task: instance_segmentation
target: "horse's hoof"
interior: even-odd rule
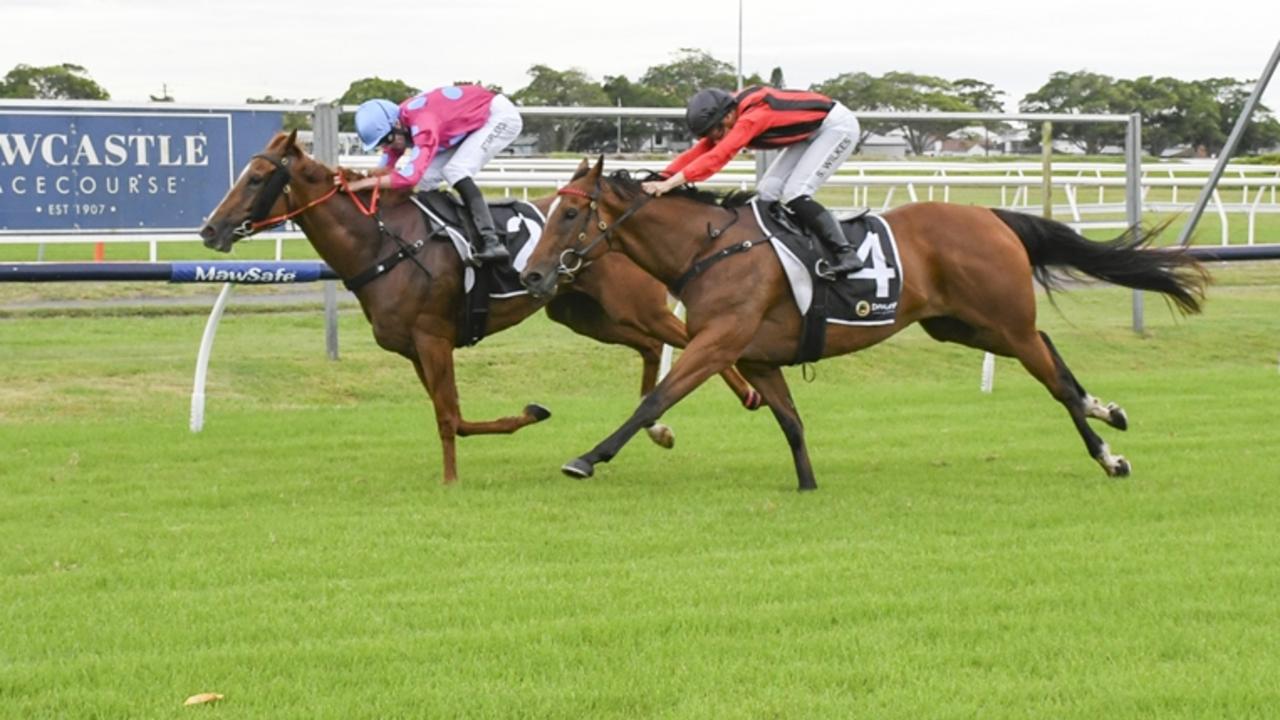
[[[593,474],[593,465],[582,458],[578,458],[563,465],[561,469],[564,474],[570,477],[581,479],[590,478]]]
[[[819,488],[817,487],[816,482],[812,482],[808,484],[803,484],[799,485],[798,490],[800,492],[808,492],[815,491]]]
[[[660,423],[646,428],[646,432],[654,443],[666,449],[671,449],[674,445],[674,433],[668,426]]]
[[[742,401],[744,408],[750,411],[758,410],[763,405],[763,397],[753,388],[748,391],[747,395]]]
[[[1124,457],[1116,457],[1116,464],[1114,468],[1113,477],[1121,478],[1130,476],[1131,472],[1131,465]]]
[[[532,403],[525,406],[524,413],[534,419],[534,422],[541,422],[551,417],[551,412],[546,408],[536,403]]]
[[[1119,430],[1124,431],[1128,429],[1128,422],[1127,415],[1121,407],[1114,403],[1110,403],[1107,407],[1109,414],[1109,424],[1113,427]]]

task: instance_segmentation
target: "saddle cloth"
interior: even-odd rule
[[[464,294],[457,320],[456,346],[463,347],[475,345],[486,335],[490,301],[528,294],[518,278],[541,236],[545,218],[534,205],[510,199],[489,204],[490,211],[512,259],[502,264],[486,263],[478,269],[471,265],[473,243],[469,238],[479,239],[469,215],[461,201],[441,191],[425,191],[417,194],[411,198],[426,216],[430,229],[429,238],[451,242],[464,264],[463,290]]]
[[[887,325],[894,322],[902,288],[903,275],[896,241],[891,228],[880,216],[863,213],[851,218],[841,219],[842,229],[864,263],[863,268],[833,281],[818,276],[815,270],[819,260],[832,263],[831,253],[819,240],[801,232],[775,203],[763,203],[755,199],[751,204],[755,219],[770,242],[785,272],[800,313],[805,316],[819,310],[826,323],[859,326]]]
[[[489,208],[502,239],[511,256],[511,261],[498,265],[487,263],[478,270],[486,276],[487,295],[491,298],[505,298],[528,294],[520,282],[519,277],[542,234],[545,218],[536,206],[511,198],[488,203]],[[452,242],[464,264],[464,288],[469,294],[477,282],[477,270],[471,265],[472,249],[479,239],[469,215],[461,201],[450,194],[437,190],[418,192],[411,199],[427,217],[432,238]]]

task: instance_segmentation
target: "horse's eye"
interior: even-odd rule
[[[248,182],[248,186],[255,187],[262,184],[263,181],[261,176],[256,176],[250,176]]]
[[[565,213],[565,218],[571,220],[577,217],[579,211],[575,208],[566,208]]]

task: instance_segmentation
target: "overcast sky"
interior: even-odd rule
[[[431,0],[380,2],[245,0],[0,0],[0,23],[6,30],[0,49],[0,74],[18,64],[78,63],[117,100],[141,101],[165,88],[180,102],[242,103],[247,97],[337,98],[354,79],[371,76],[398,78],[424,89],[466,78],[496,84],[512,92],[526,85],[531,64],[579,68],[595,78],[623,74],[635,80],[651,65],[669,62],[680,47],[699,48],[736,66],[739,40],[738,0]],[[983,2],[860,2],[848,0],[743,0],[743,71],[763,74],[780,65],[789,86],[802,87],[854,70],[877,74],[892,70],[988,81],[1006,92],[1009,106],[1044,83],[1053,71],[1089,70],[1121,78],[1168,75],[1187,80],[1222,76],[1257,78],[1280,38],[1280,2],[1255,0],[1242,2],[1091,0],[1038,4],[1024,0],[987,0]],[[1280,79],[1274,79],[1263,102],[1280,111]]]

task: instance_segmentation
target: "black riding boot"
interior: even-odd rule
[[[453,186],[462,199],[480,236],[482,244],[473,254],[473,258],[481,264],[495,261],[505,262],[510,258],[509,252],[498,236],[492,216],[483,195],[472,179],[468,177],[456,182]]]
[[[839,275],[860,270],[863,264],[856,251],[845,236],[839,223],[829,211],[809,195],[802,195],[787,203],[786,207],[803,226],[813,232],[834,254],[835,261],[827,270],[833,275]]]

